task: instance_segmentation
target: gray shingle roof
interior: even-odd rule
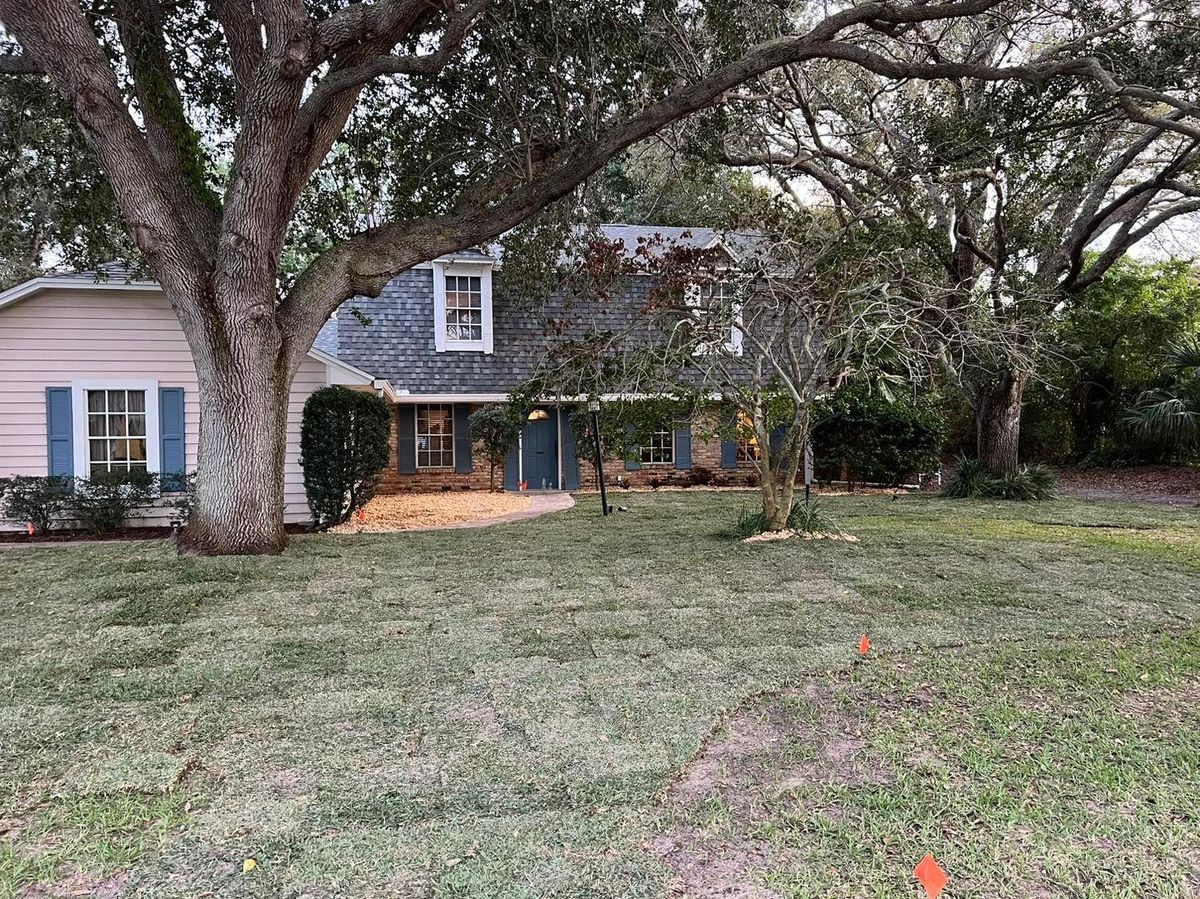
[[[554,340],[582,336],[590,330],[611,330],[626,325],[647,300],[650,287],[649,278],[630,278],[620,291],[602,301],[580,302],[555,293],[539,304],[506,295],[502,288],[503,271],[496,272],[493,302],[493,353],[458,351],[437,352],[434,345],[433,270],[415,268],[393,279],[376,299],[359,297],[342,304],[334,328],[324,328],[317,347],[379,378],[386,378],[395,389],[416,394],[508,393],[532,375]],[[336,350],[329,348],[336,333]]]
[[[448,351],[439,353],[434,348],[433,271],[429,268],[409,270],[391,281],[377,298],[358,297],[346,302],[319,335],[315,346],[390,383],[398,390],[418,394],[508,393],[532,375],[554,341],[581,337],[588,332],[625,328],[648,300],[652,282],[646,277],[626,278],[619,291],[602,300],[580,301],[555,292],[540,303],[508,296],[503,289],[503,266],[496,268],[493,304],[494,353]],[[606,239],[623,241],[627,255],[633,255],[641,240],[653,240],[660,236],[665,242],[700,249],[719,240],[735,254],[753,242],[754,235],[723,235],[711,229],[608,224],[600,227]],[[491,255],[499,260],[501,251],[491,247]]]
[[[99,265],[95,270],[87,271],[73,271],[53,272],[48,276],[57,279],[80,281],[82,283],[111,283],[118,284],[125,283],[148,284],[155,283],[149,273],[132,267],[122,262],[113,261]]]
[[[322,328],[314,342],[313,347],[334,356],[338,356],[338,343],[339,321],[336,316],[330,318]]]

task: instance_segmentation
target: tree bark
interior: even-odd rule
[[[794,470],[788,475],[788,466],[784,465],[781,469],[763,470],[761,487],[763,510],[763,531],[779,531],[787,527],[794,498],[795,480]]]
[[[979,387],[976,393],[975,412],[977,431],[977,450],[980,463],[986,471],[1001,475],[1015,475],[1019,469],[1019,450],[1020,422],[1024,392],[1028,381],[1028,374],[1004,370],[996,379]]]
[[[196,489],[189,520],[179,539],[179,552],[194,555],[273,554],[281,552],[288,543],[284,526],[284,467],[289,396],[295,367],[287,363],[278,335],[269,318],[245,320],[239,325],[188,334],[196,367],[200,405],[200,418]]]
[[[773,446],[761,406],[754,414],[755,430],[760,449],[760,472],[764,531],[777,531],[787,528],[794,499],[796,477],[804,457],[803,448],[807,441],[809,432],[809,415],[805,410],[789,427],[777,444]]]

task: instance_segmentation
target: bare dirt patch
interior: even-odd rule
[[[866,752],[865,718],[830,688],[813,683],[767,697],[759,697],[732,714],[681,773],[666,793],[667,806],[683,815],[714,799],[730,810],[734,825],[715,834],[690,825],[677,826],[651,840],[650,848],[674,873],[673,894],[694,899],[730,897],[737,899],[774,899],[779,895],[758,883],[758,875],[768,868],[787,864],[767,842],[730,836],[749,832],[755,824],[771,820],[783,796],[811,784],[857,785],[889,782],[892,775]]]
[[[80,873],[67,874],[53,882],[24,886],[17,895],[23,899],[65,899],[69,897],[89,897],[89,899],[116,899],[123,891],[129,879],[128,871],[104,877],[94,877]]]
[[[1200,680],[1190,680],[1172,688],[1156,687],[1152,692],[1131,694],[1124,699],[1121,705],[1121,711],[1128,716],[1139,719],[1158,718],[1173,722],[1180,722],[1186,712],[1192,712],[1200,706]]]
[[[461,491],[424,494],[415,493],[379,496],[371,500],[363,510],[361,520],[357,515],[349,522],[331,529],[332,533],[344,534],[385,532],[443,526],[501,517],[530,509],[531,497],[510,493],[491,493],[480,491]]]
[[[1129,500],[1167,505],[1190,506],[1200,504],[1200,468],[1181,466],[1137,466],[1117,469],[1065,469],[1060,472],[1060,488],[1064,494],[1087,499],[1118,500]]]

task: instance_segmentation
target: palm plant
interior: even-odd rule
[[[1168,350],[1166,364],[1168,382],[1160,387],[1142,392],[1132,406],[1127,409],[1122,420],[1133,435],[1158,449],[1166,457],[1174,456],[1200,448],[1200,334],[1195,334],[1171,345]]]

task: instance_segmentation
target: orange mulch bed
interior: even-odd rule
[[[344,534],[382,532],[443,526],[502,516],[528,509],[531,503],[530,497],[511,493],[491,493],[480,491],[460,491],[436,493],[415,493],[378,496],[370,501],[363,510],[365,521],[360,522],[357,516],[349,522],[332,528],[330,532]]]

